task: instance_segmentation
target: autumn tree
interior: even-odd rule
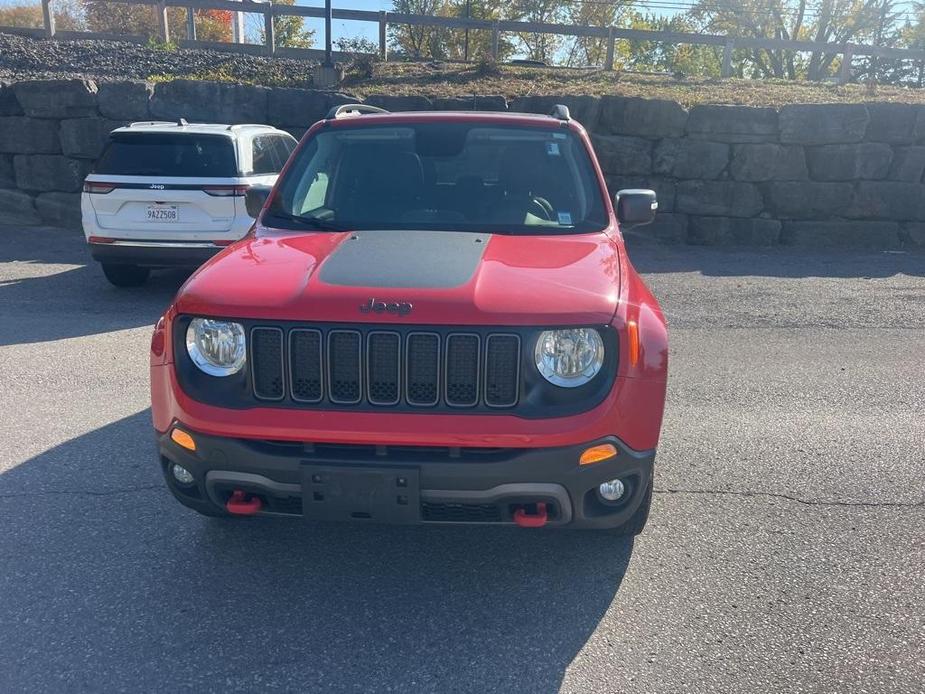
[[[0,8],[0,26],[35,28],[44,26],[44,19],[41,4],[17,4]],[[56,29],[79,31],[85,28],[80,6],[72,0],[59,0],[52,5]]]
[[[883,6],[895,4],[894,0],[699,0],[689,14],[704,30],[718,34],[790,40],[801,40],[832,44],[833,50],[822,49],[810,52],[808,57],[790,50],[744,49],[736,51],[737,69],[744,76],[820,80],[832,73],[838,59],[837,45],[849,42],[861,42],[871,38],[881,18]]]

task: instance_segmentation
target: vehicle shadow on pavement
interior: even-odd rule
[[[307,524],[299,520],[245,519],[204,519],[179,506],[166,492],[154,459],[148,410],[61,444],[0,475],[0,557],[0,663],[0,690],[175,690],[180,689],[418,691],[557,690],[569,665],[611,606],[630,561],[633,542],[605,534],[481,527],[407,527]]]
[[[624,233],[627,250],[635,268],[642,273],[666,273],[697,272],[705,276],[723,277],[754,276],[789,278],[818,277],[847,278],[867,278],[890,277],[901,274],[919,277],[925,275],[925,252],[918,250],[893,252],[833,249],[823,250],[781,246],[767,248],[745,247],[710,247],[664,243],[646,235],[646,229],[642,228]]]
[[[79,232],[54,229],[11,229],[0,229],[0,346],[57,340],[154,324],[190,272],[181,270],[155,271],[145,286],[127,289],[114,287],[108,283],[97,263],[91,259]]]

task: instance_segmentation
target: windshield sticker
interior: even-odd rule
[[[558,224],[564,226],[572,226],[572,217],[570,212],[558,212]]]
[[[559,144],[555,142],[547,142],[547,154],[550,156],[559,156],[560,154]]]

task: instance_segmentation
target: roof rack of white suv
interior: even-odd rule
[[[355,115],[370,114],[377,114],[390,113],[386,110],[375,106],[354,103],[350,104],[343,104],[332,108],[328,113],[326,119],[336,119]]]
[[[157,121],[151,120],[149,121],[141,121],[133,122],[129,123],[128,127],[145,126],[154,126],[175,125],[178,123],[175,121]]]
[[[273,127],[267,124],[245,123],[238,124],[233,124],[226,127],[228,131],[244,128],[253,128],[274,129]]]

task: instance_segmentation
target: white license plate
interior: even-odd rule
[[[178,206],[147,206],[145,217],[146,221],[159,222],[178,222]]]

